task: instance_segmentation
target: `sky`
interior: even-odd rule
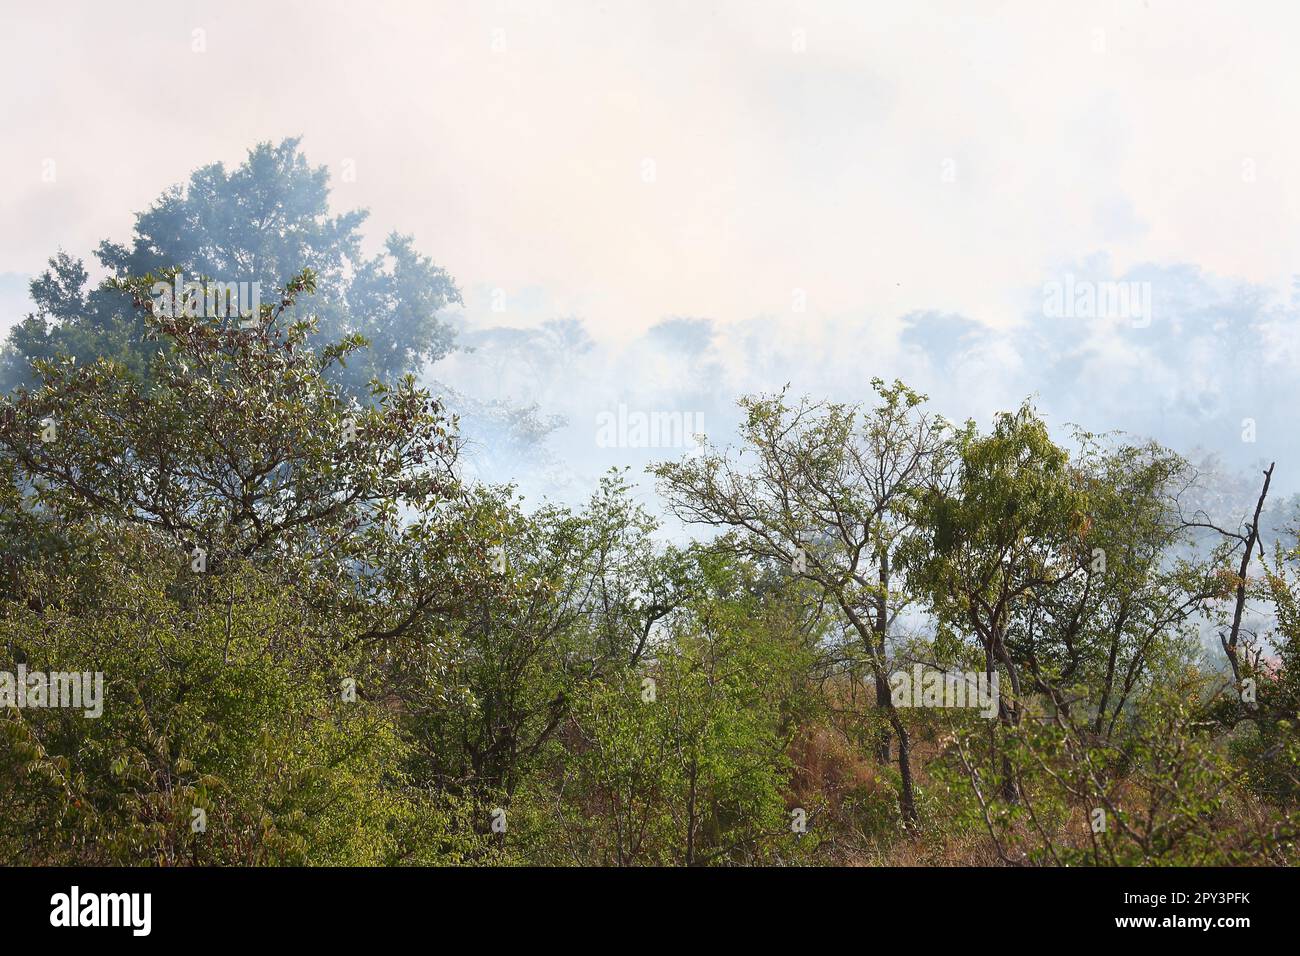
[[[783,386],[865,399],[869,377],[904,375],[956,417],[986,418],[1035,394],[1054,419],[1151,434],[1184,450],[1207,448],[1244,470],[1273,457],[1300,468],[1290,424],[1300,353],[1291,275],[1300,271],[1300,83],[1295,82],[1300,6],[1292,2],[685,2],[254,2],[4,3],[0,43],[0,218],[0,330],[25,312],[26,284],[57,248],[88,258],[101,238],[128,239],[133,215],[196,168],[219,159],[235,166],[254,143],[299,134],[310,161],[330,168],[335,209],[368,208],[371,244],[398,229],[458,280],[466,300],[455,320],[493,356],[493,329],[515,330],[518,343],[559,319],[574,319],[591,343],[586,364],[563,380],[541,379],[512,358],[489,367],[463,355],[438,372],[441,380],[488,397],[537,403],[568,421],[555,446],[571,469],[586,472],[610,458],[593,438],[597,416],[619,408],[691,412],[723,428],[737,393]],[[1140,310],[1047,306],[1052,287],[1129,282]],[[1300,490],[1284,467],[1278,485]]]

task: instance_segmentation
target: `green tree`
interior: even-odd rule
[[[818,840],[815,832],[797,833],[787,806],[792,770],[789,747],[808,706],[808,672],[816,652],[802,618],[788,616],[788,590],[798,583],[772,584],[752,565],[717,551],[696,551],[696,590],[669,618],[644,661],[610,670],[588,686],[575,702],[563,754],[556,757],[555,775],[534,781],[522,799],[531,829],[523,838],[542,861],[606,865],[750,865],[803,859]]]
[[[352,395],[365,399],[371,377],[389,384],[443,357],[452,348],[453,332],[437,313],[461,299],[452,277],[415,250],[411,236],[389,235],[382,253],[369,258],[361,252],[363,209],[330,216],[328,170],[308,164],[295,137],[276,144],[262,143],[250,150],[245,161],[232,171],[219,162],[194,171],[187,184],[167,189],[149,209],[137,215],[130,243],[102,241],[94,253],[98,264],[117,280],[180,269],[187,279],[260,283],[265,301],[305,268],[317,276],[317,287],[298,301],[303,311],[319,319],[312,344],[324,345],[362,334],[371,347],[330,372]],[[37,382],[29,363],[68,354],[87,366],[99,357],[112,358],[136,374],[147,374],[152,350],[129,296],[113,284],[88,289],[88,273],[82,261],[60,251],[30,287],[37,310],[12,328],[0,361],[0,392]]]
[[[888,384],[872,381],[879,400],[872,407],[803,401],[791,407],[783,396],[742,398],[746,418],[741,427],[742,448],[735,451],[710,449],[698,458],[661,464],[653,469],[672,508],[685,521],[734,531],[734,544],[748,556],[778,563],[817,587],[856,637],[874,678],[877,707],[889,724],[879,735],[878,754],[883,763],[889,760],[889,728],[898,741],[899,797],[904,820],[912,824],[917,819],[908,731],[891,700],[888,683],[890,630],[913,599],[895,574],[896,557],[912,523],[912,500],[943,476],[949,445],[947,424],[923,409],[924,398],[901,383]]]
[[[940,626],[976,636],[984,655],[984,668],[990,676],[1000,670],[999,719],[1006,726],[1017,726],[1022,715],[1023,661],[1015,658],[1007,641],[1016,610],[1033,594],[1058,585],[1078,568],[1076,543],[1085,526],[1085,492],[1080,476],[1069,468],[1068,454],[1051,440],[1045,425],[1027,404],[1016,414],[1000,414],[991,435],[979,436],[971,423],[958,435],[955,479],[950,487],[926,489],[920,497],[916,529],[903,549],[903,562],[913,586],[926,595],[928,608]],[[1016,800],[1016,783],[1008,763],[1002,786],[1005,799]]]
[[[405,675],[410,732],[419,745],[414,772],[433,787],[467,797],[481,807],[509,807],[521,784],[551,759],[574,706],[592,682],[642,661],[656,626],[684,600],[691,587],[684,556],[676,549],[654,543],[655,522],[631,501],[625,479],[615,473],[606,477],[586,508],[578,511],[551,504],[525,514],[510,488],[474,487],[450,518],[462,529],[441,537],[463,543],[464,550],[448,556],[453,565],[474,576],[475,586],[461,589],[455,609],[439,618],[439,640],[454,648],[454,657],[434,682],[424,668],[440,659],[414,660]],[[454,688],[453,694],[435,692],[444,680]]]
[[[464,847],[436,831],[460,809],[417,788],[401,769],[411,747],[386,692],[394,650],[422,643],[468,582],[429,572],[451,548],[441,515],[458,501],[453,428],[434,400],[407,378],[390,389],[376,384],[373,403],[363,409],[348,400],[327,371],[361,346],[357,338],[315,353],[307,343],[313,325],[290,319],[295,298],[312,290],[313,276],[305,272],[248,328],[153,314],[144,295],[152,276],[119,284],[143,306],[147,335],[161,343],[144,379],[103,358],[87,367],[71,357],[38,361],[41,386],[0,402],[0,464],[4,477],[3,552],[8,556],[0,599],[0,670],[103,672],[106,683],[102,718],[67,711],[8,709],[0,725],[7,742],[0,786],[0,854],[32,862],[376,862],[453,857]],[[206,813],[207,831],[192,829],[194,811]]]

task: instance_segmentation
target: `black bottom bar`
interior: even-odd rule
[[[1087,870],[1071,869],[792,869],[777,870],[297,869],[0,869],[0,917],[10,940],[40,935],[116,938],[126,941],[317,941],[333,947],[350,940],[373,943],[378,932],[436,932],[442,941],[519,930],[560,944],[566,937],[621,945],[657,934],[684,919],[697,928],[691,938],[724,940],[785,930],[804,936],[814,922],[818,936],[844,933],[864,941],[885,928],[944,947],[945,934],[958,943],[1038,925],[1057,939],[1182,939],[1192,934],[1226,944],[1260,930],[1277,932],[1293,921],[1296,882],[1292,871],[1276,869]],[[610,921],[626,926],[627,934],[608,935]]]

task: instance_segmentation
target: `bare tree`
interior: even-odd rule
[[[1227,547],[1227,555],[1233,555],[1240,548],[1239,566],[1233,585],[1233,610],[1232,619],[1226,631],[1220,631],[1219,637],[1233,674],[1234,683],[1241,684],[1240,651],[1243,619],[1247,599],[1249,566],[1257,549],[1260,560],[1265,558],[1259,525],[1275,466],[1275,461],[1263,473],[1263,483],[1250,521],[1242,523],[1238,530],[1228,530],[1214,523],[1203,510],[1198,510],[1184,522],[1187,528],[1210,530],[1222,536]]]

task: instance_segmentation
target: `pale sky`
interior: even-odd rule
[[[808,321],[864,313],[888,322],[913,309],[956,311],[998,328],[1013,322],[1030,293],[1070,261],[1104,252],[1118,274],[1138,263],[1192,262],[1212,273],[1280,287],[1300,263],[1300,194],[1291,177],[1300,166],[1299,4],[1292,2],[755,2],[162,2],[3,2],[0,65],[5,147],[0,153],[0,273],[33,274],[58,246],[87,258],[100,238],[128,239],[132,214],[197,167],[219,159],[235,166],[253,143],[300,133],[309,160],[332,168],[335,208],[369,207],[371,240],[398,228],[458,279],[472,311],[496,288],[536,311],[517,320],[581,314],[597,333],[626,338],[668,315],[702,316],[724,323],[791,312],[793,289],[806,290]],[[340,181],[347,159],[355,162],[356,182]],[[41,180],[51,158],[56,181]]]
[[[1300,296],[1289,287],[1300,266],[1300,3],[1288,2],[839,2],[498,0],[494,2],[21,2],[0,0],[0,93],[5,137],[0,164],[0,331],[27,312],[26,284],[59,247],[89,261],[100,239],[130,240],[133,214],[210,162],[236,167],[254,144],[300,134],[308,161],[331,169],[333,212],[367,207],[370,250],[395,229],[453,275],[466,295],[458,320],[473,334],[514,328],[515,351],[461,353],[432,370],[438,381],[480,398],[532,404],[569,422],[550,444],[572,475],[590,480],[612,461],[593,439],[595,417],[620,405],[694,413],[725,429],[740,393],[783,387],[860,401],[871,375],[900,376],[933,396],[945,414],[982,421],[1035,395],[1052,421],[1155,437],[1181,451],[1217,452],[1243,474],[1276,457],[1279,489],[1300,489],[1300,451],[1292,421],[1300,370]],[[1150,285],[1153,321],[1142,327],[1048,316],[1042,290],[1078,272],[1094,281],[1134,276]],[[597,345],[579,367],[546,363],[518,333],[570,316]],[[534,468],[511,461],[505,478]]]

